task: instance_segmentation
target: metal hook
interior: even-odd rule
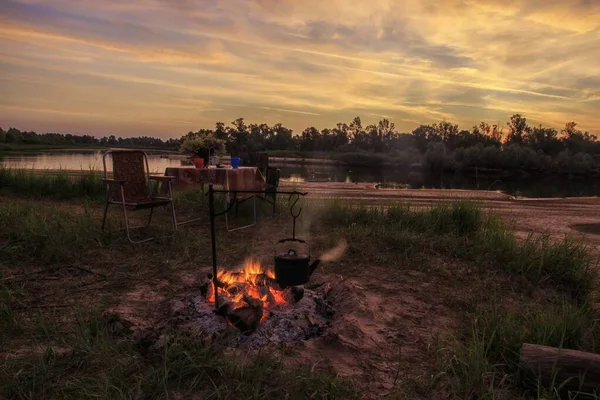
[[[293,198],[291,197],[296,196],[296,198],[292,205],[290,207],[290,213],[294,219],[298,218],[302,211],[302,207],[301,206],[296,215],[293,210],[300,198],[300,194],[298,193],[293,193],[289,196],[288,201],[288,202]]]

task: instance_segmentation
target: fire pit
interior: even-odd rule
[[[258,260],[247,259],[242,268],[237,271],[220,271],[217,276],[219,284],[217,294],[213,288],[213,276],[208,274],[197,295],[192,298],[188,315],[187,326],[203,336],[224,336],[229,335],[237,341],[246,342],[252,347],[259,347],[265,344],[309,339],[321,335],[330,324],[330,320],[334,313],[333,307],[321,294],[301,286],[288,287],[283,289],[275,282],[273,269],[263,267]],[[219,307],[214,310],[215,296],[219,298]]]
[[[236,193],[257,194],[253,191],[240,191],[216,190],[209,184],[209,213],[211,225],[212,273],[206,275],[205,280],[200,287],[199,294],[193,297],[191,303],[191,314],[186,317],[189,327],[205,335],[221,335],[232,329],[243,334],[237,335],[239,339],[248,338],[251,344],[259,346],[267,342],[293,341],[318,336],[329,324],[329,319],[333,314],[333,309],[323,296],[304,287],[319,263],[318,259],[310,263],[310,255],[303,253],[307,250],[297,249],[287,243],[291,242],[307,249],[307,242],[296,238],[296,221],[302,209],[294,213],[294,208],[300,197],[308,193],[295,192],[280,192],[296,198],[289,210],[293,218],[292,238],[279,240],[278,244],[286,247],[286,254],[275,254],[274,260],[275,264],[274,268],[263,267],[259,261],[254,259],[247,259],[241,268],[234,270],[217,267],[215,218],[228,212],[235,202],[230,203],[227,209],[221,212],[215,212],[214,193],[232,193],[235,201]]]

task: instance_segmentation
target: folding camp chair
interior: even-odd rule
[[[144,151],[136,150],[111,150],[103,152],[104,180],[106,184],[106,199],[102,227],[103,232],[105,228],[109,204],[121,205],[128,240],[133,243],[140,243],[155,239],[155,237],[135,241],[131,238],[130,230],[140,227],[130,227],[127,216],[128,207],[134,211],[142,209],[150,209],[150,214],[146,226],[150,225],[154,208],[170,205],[174,231],[178,228],[173,201],[171,181],[174,177],[168,176],[150,176],[147,156]],[[159,183],[168,184],[168,196],[157,196]],[[107,157],[111,154],[113,178],[109,180],[107,166]],[[152,185],[153,180],[156,184]],[[172,237],[174,234],[166,237]]]

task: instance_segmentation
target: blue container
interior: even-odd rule
[[[231,157],[231,166],[235,169],[237,169],[240,165],[241,159],[238,157]]]

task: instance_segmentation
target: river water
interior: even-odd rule
[[[302,165],[285,163],[277,166],[281,171],[281,178],[299,182],[310,180],[356,183],[361,182],[373,182],[385,187],[402,188],[406,187],[419,188],[468,189],[481,190],[498,190],[512,195],[537,198],[542,197],[568,197],[595,196],[600,194],[600,181],[596,179],[578,179],[566,177],[549,177],[509,178],[488,177],[484,175],[443,174],[429,175],[405,168],[372,168],[329,165]],[[53,150],[49,151],[14,153],[0,153],[0,166],[17,169],[54,170],[103,170],[102,156],[99,150]],[[190,162],[184,157],[174,154],[148,152],[149,168],[152,173],[163,173],[166,167],[186,165]]]

